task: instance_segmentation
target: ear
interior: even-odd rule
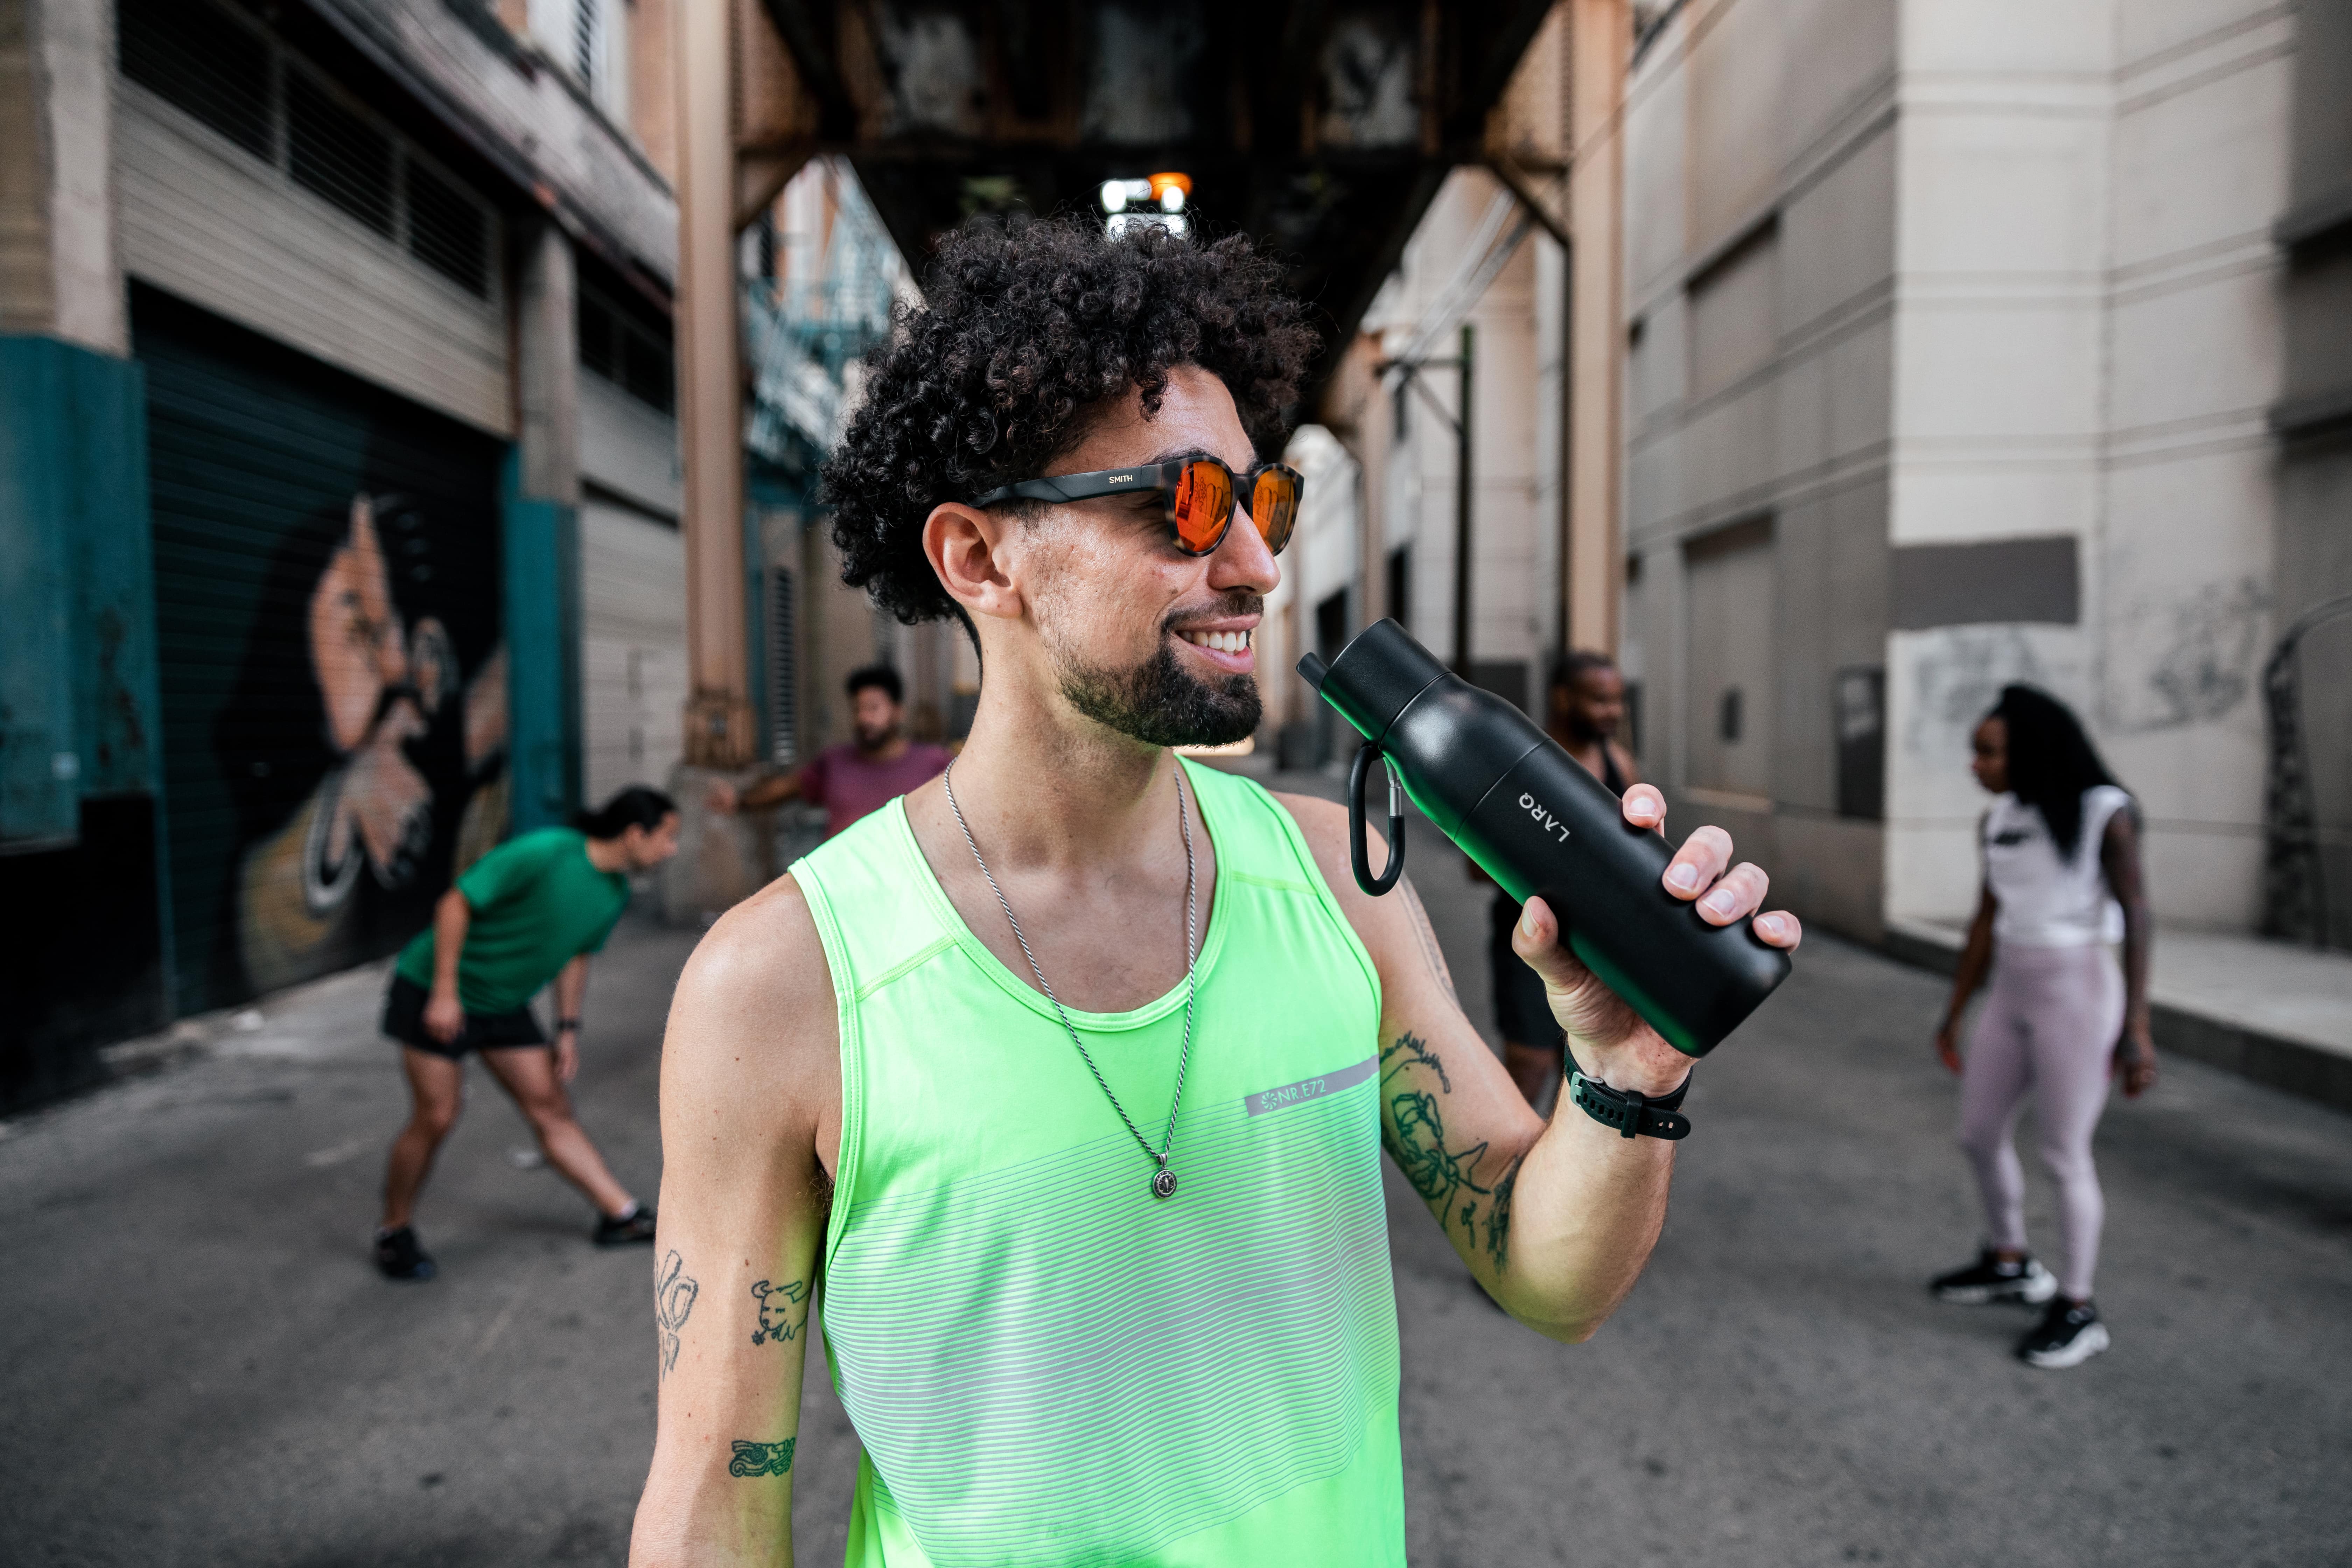
[[[925,522],[922,538],[924,552],[947,593],[971,615],[1009,619],[1021,617],[1026,608],[1022,595],[1012,580],[1002,549],[1014,525],[1011,519],[959,502],[943,502],[935,507]]]

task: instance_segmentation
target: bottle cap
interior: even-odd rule
[[[1328,666],[1312,652],[1299,661],[1298,671],[1367,741],[1381,742],[1394,721],[1413,700],[1448,673],[1446,669],[1396,621],[1386,617],[1359,633]]]

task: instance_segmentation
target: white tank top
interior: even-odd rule
[[[1983,821],[1982,844],[1987,884],[1999,904],[1993,933],[1998,943],[2036,948],[2064,948],[2119,942],[2123,935],[2123,915],[2105,880],[2099,850],[2113,815],[2131,805],[2131,796],[2117,785],[2096,785],[2084,794],[2080,833],[2073,858],[2063,859],[2039,809],[2007,793],[1998,796]]]

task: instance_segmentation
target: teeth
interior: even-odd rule
[[[1251,645],[1252,634],[1247,631],[1211,632],[1188,631],[1179,634],[1196,646],[1234,654],[1248,650]]]

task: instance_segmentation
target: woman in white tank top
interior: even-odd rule
[[[2039,689],[2011,685],[1975,731],[1973,772],[1995,800],[1980,827],[1983,887],[1937,1046],[1944,1065],[1962,1077],[1960,1142],[1976,1173],[1990,1236],[1977,1262],[1937,1278],[1930,1289],[1949,1301],[2048,1303],[2042,1321],[2019,1342],[2020,1357],[2048,1369],[2077,1365],[2111,1343],[2091,1298],[2104,1205],[2090,1147],[2112,1077],[2120,1072],[2127,1097],[2142,1093],[2158,1077],[2147,1003],[2150,918],[2141,866],[2136,804],[2108,773],[2074,713]],[[2042,1155],[2058,1184],[2064,1272],[2055,1277],[2026,1252],[2022,1176],[2011,1136],[2027,1093],[2034,1095]],[[1970,1032],[1965,1063],[1958,1046],[1963,1009],[1990,969],[1991,988]],[[2120,940],[2125,952],[2120,968],[2111,946]]]

